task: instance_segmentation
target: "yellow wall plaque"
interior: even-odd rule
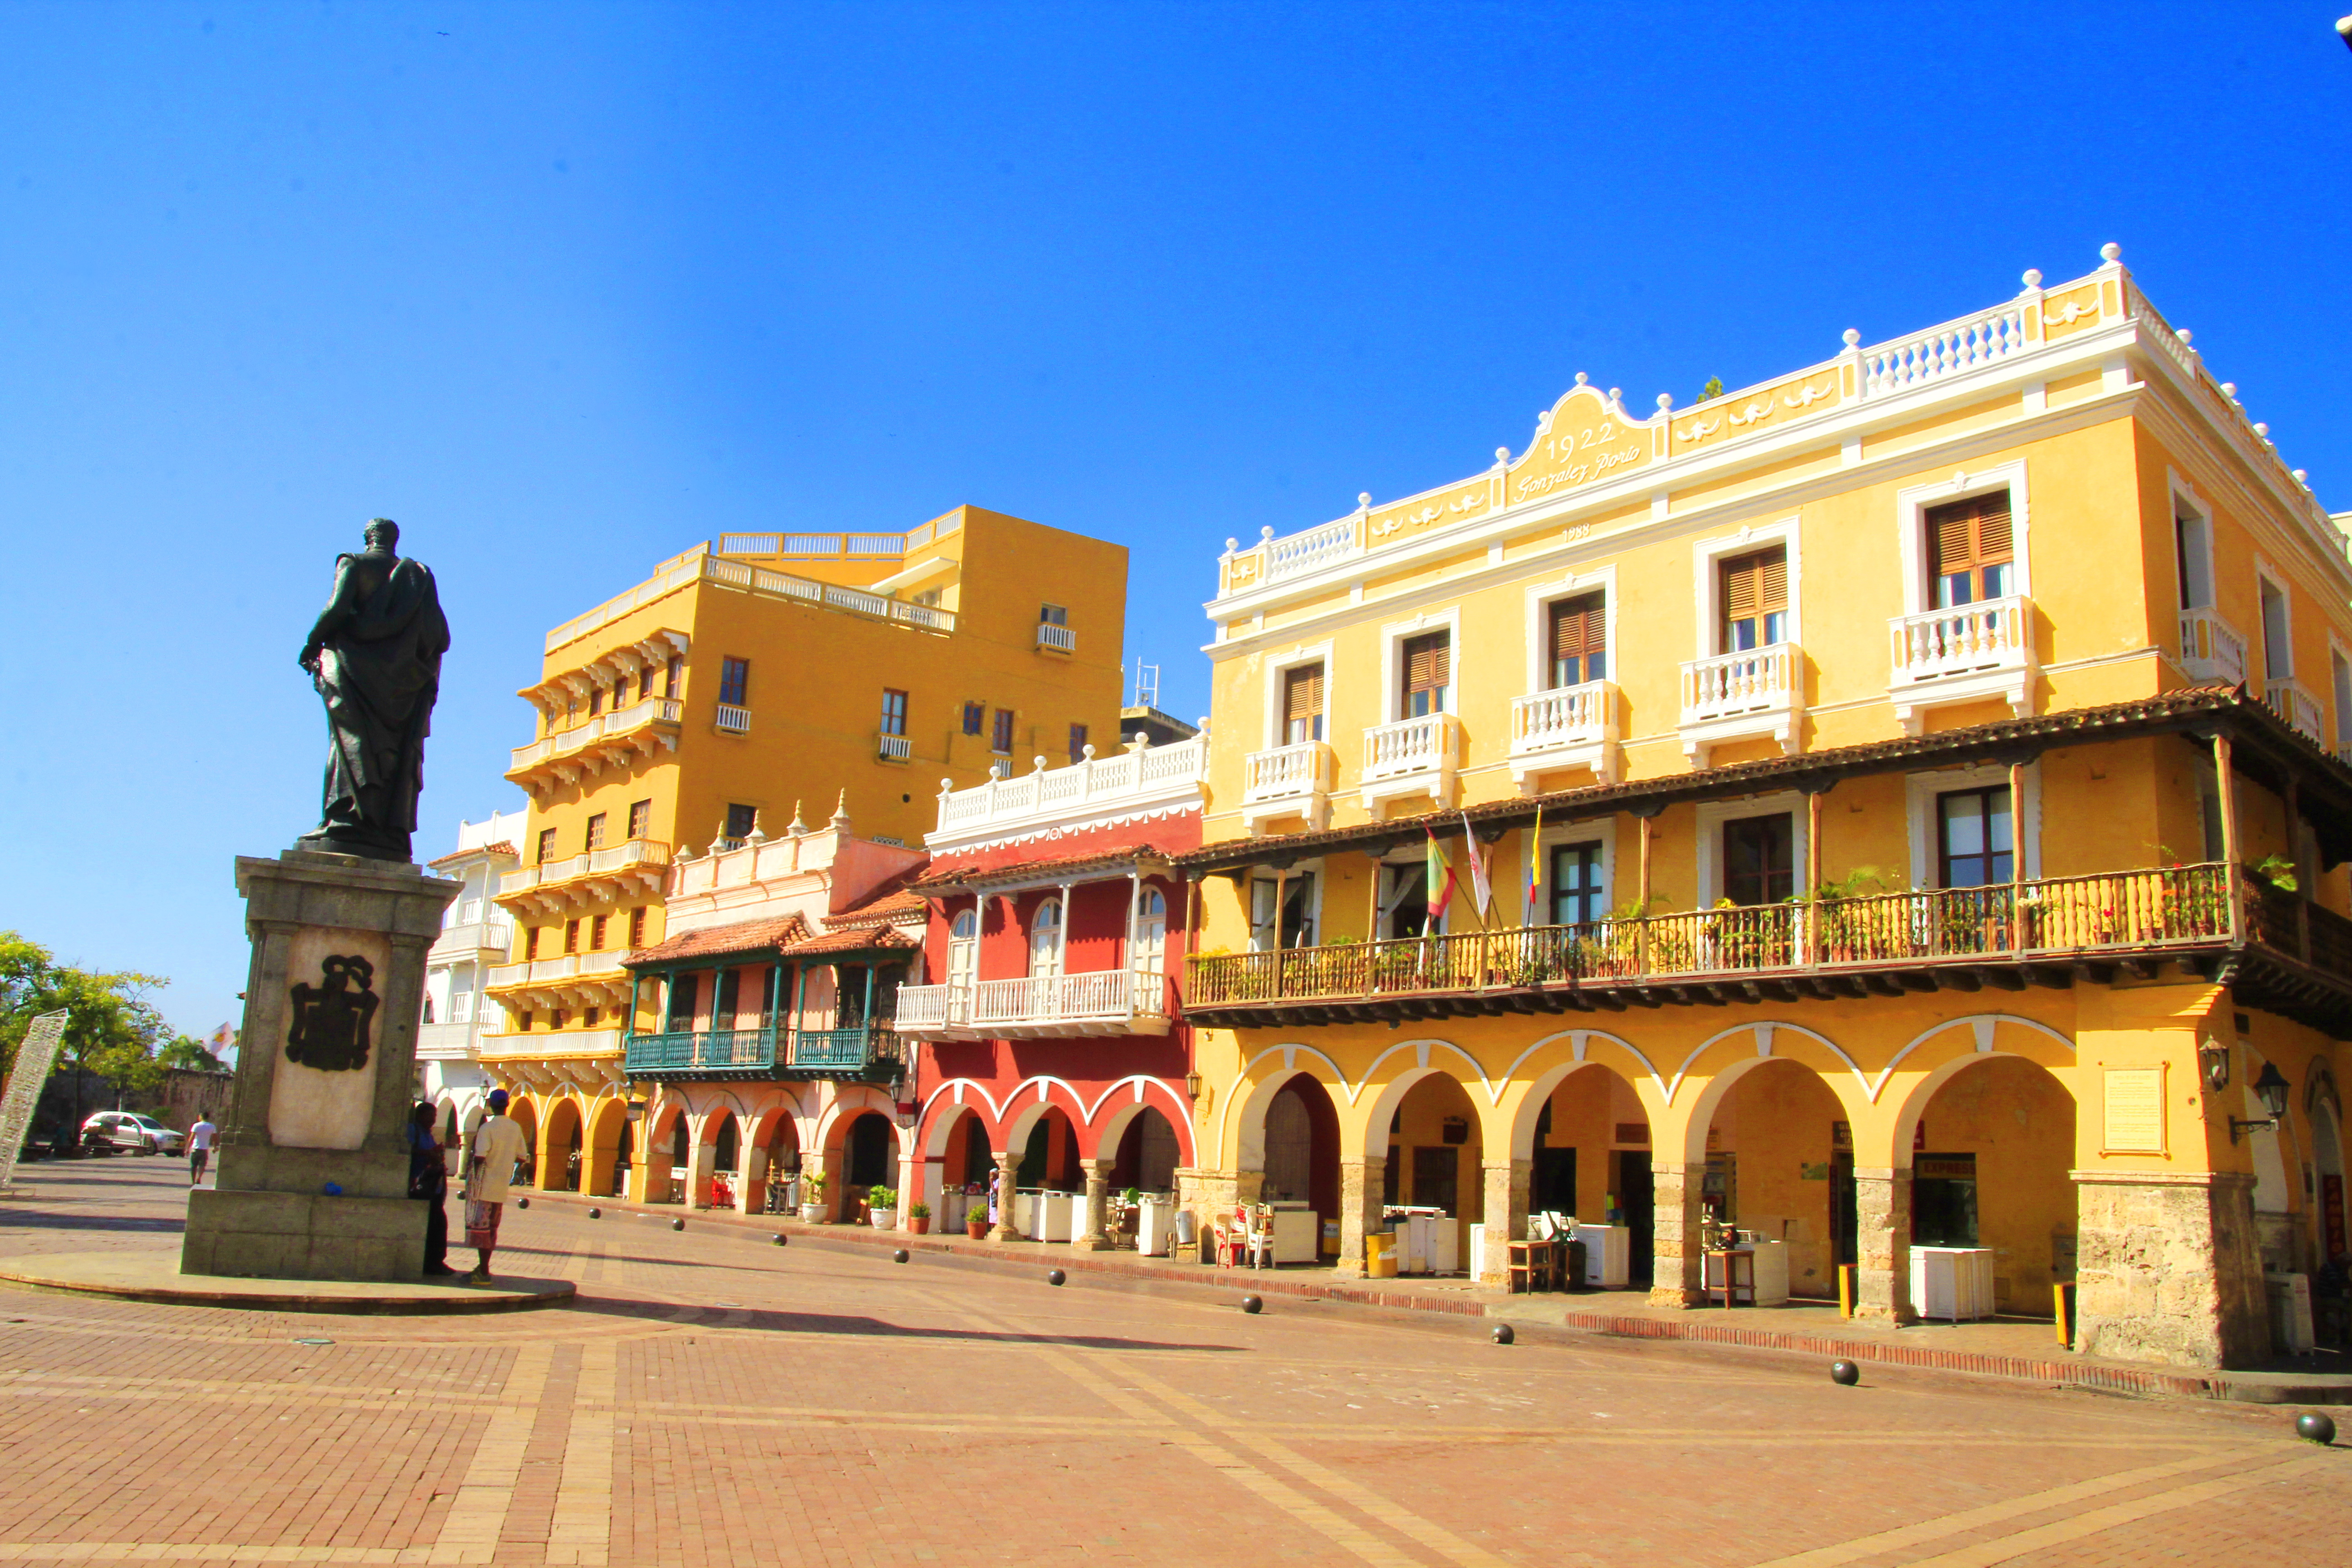
[[[2104,1077],[2103,1153],[2166,1155],[2166,1067],[2160,1064],[2151,1067],[2106,1068]]]

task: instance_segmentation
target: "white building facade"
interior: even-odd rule
[[[494,813],[484,823],[460,822],[456,849],[430,862],[432,870],[463,883],[463,890],[447,907],[444,929],[428,953],[425,1006],[416,1048],[417,1098],[436,1104],[444,1131],[474,1126],[493,1082],[480,1063],[480,1037],[486,1027],[495,1032],[501,1020],[498,1004],[483,993],[491,967],[506,963],[513,940],[511,917],[491,900],[501,875],[520,866],[525,813]]]

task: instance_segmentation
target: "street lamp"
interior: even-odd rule
[[[2346,43],[2348,47],[2352,47],[2352,15],[2339,19],[2336,26],[2338,35]]]
[[[2230,1123],[2231,1142],[2236,1144],[2241,1131],[2266,1131],[2276,1132],[2286,1110],[2291,1087],[2273,1063],[2266,1061],[2261,1073],[2252,1086],[2271,1113],[2269,1120],[2244,1120],[2231,1117]]]

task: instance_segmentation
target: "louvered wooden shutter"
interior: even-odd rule
[[[1551,647],[1554,659],[1576,659],[1605,651],[1605,616],[1602,598],[1596,595],[1555,604],[1551,608]]]
[[[1285,721],[1310,721],[1321,712],[1323,705],[1323,667],[1319,664],[1286,672]]]
[[[1928,538],[1935,557],[1930,574],[1937,578],[2013,560],[2012,522],[2008,491],[2003,490],[1929,510],[1927,518]]]
[[[1450,685],[1450,640],[1447,634],[1438,633],[1411,639],[1405,646],[1407,691],[1433,690]]]
[[[1777,548],[1726,560],[1722,565],[1722,597],[1726,620],[1737,621],[1787,610],[1787,564],[1785,550]]]

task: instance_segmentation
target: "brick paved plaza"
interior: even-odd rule
[[[1563,1337],[1496,1348],[1479,1321],[1275,1299],[1258,1318],[1236,1310],[1239,1293],[1076,1276],[1057,1291],[1041,1269],[800,1241],[779,1250],[751,1230],[543,1202],[507,1218],[511,1269],[576,1279],[574,1307],[488,1317],[321,1317],[142,1305],[0,1289],[1,1563],[826,1563],[1107,1562],[1433,1564],[2102,1564],[2240,1562],[2352,1563],[2352,1452],[2295,1443],[2280,1410],[2119,1397],[1877,1367],[1853,1391],[1797,1358]],[[37,1198],[0,1212],[0,1254],[173,1245],[184,1176],[175,1163],[128,1159],[26,1171]]]

